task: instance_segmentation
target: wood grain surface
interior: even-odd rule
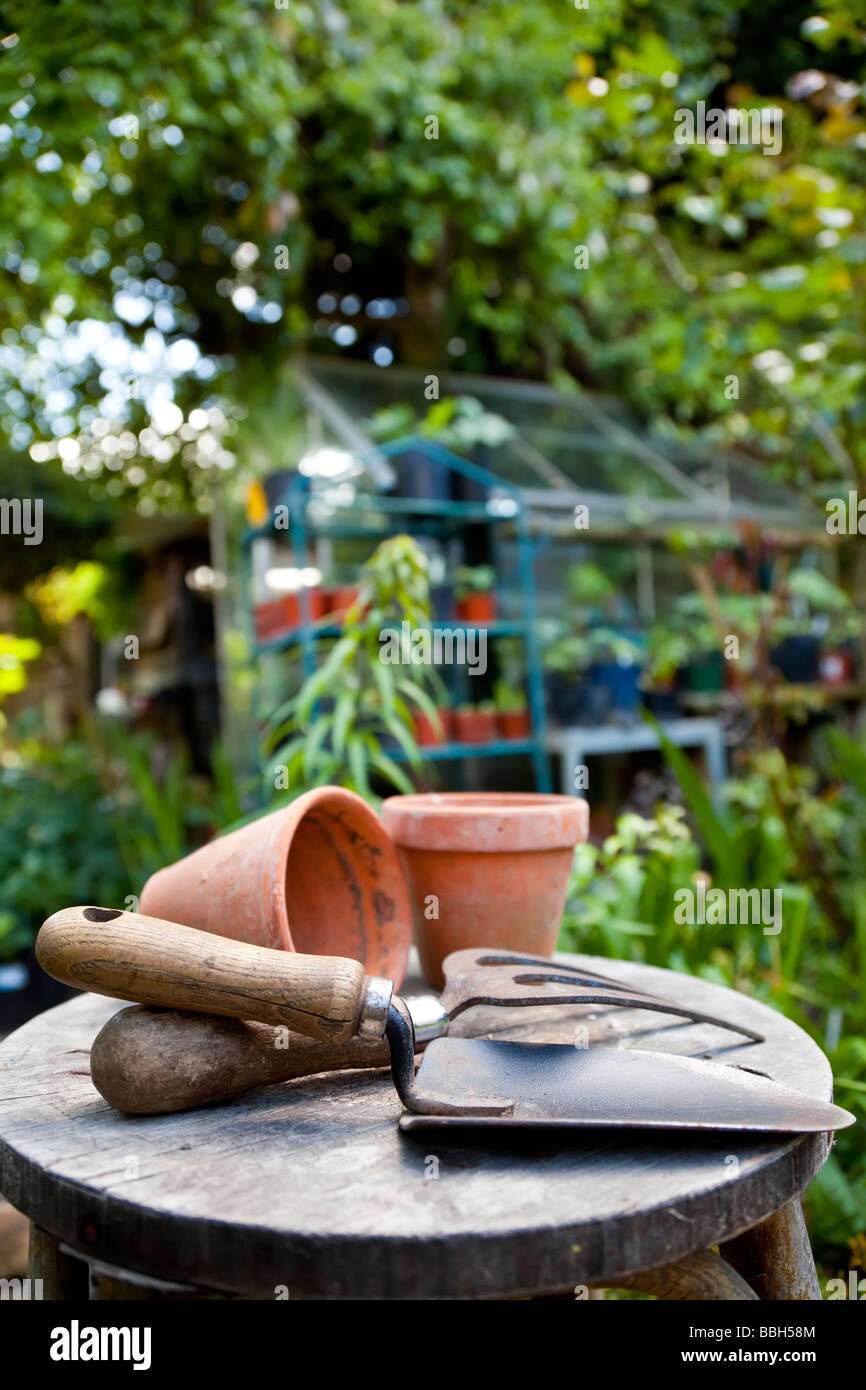
[[[93,1041],[90,1056],[91,1077],[100,1094],[117,1109],[132,1115],[169,1113],[232,1099],[261,1086],[321,1072],[352,1068],[389,1067],[390,1051],[387,1040],[352,1039],[340,1044],[323,1043],[278,1027],[208,1014],[138,1005],[115,1012]]]
[[[356,1071],[308,1077],[267,1088],[215,1109],[135,1119],[118,1114],[95,1092],[88,1074],[88,1048],[117,1003],[86,995],[32,1020],[0,1046],[0,1189],[18,1208],[82,1253],[168,1281],[272,1299],[281,1287],[293,1298],[380,1299],[506,1297],[604,1283],[682,1260],[688,1253],[730,1240],[802,1193],[827,1156],[829,1137],[696,1136],[617,1138],[603,1132],[571,1136],[501,1132],[469,1139],[453,1134],[402,1135],[396,1126],[401,1106],[386,1071]],[[765,1044],[743,1044],[711,1027],[593,1006],[523,1010],[496,1036],[667,1051],[750,1065],[813,1097],[831,1098],[830,1066],[817,1046],[790,1021],[749,999],[699,980],[632,964],[569,956],[568,960],[764,1030]],[[502,1030],[502,1010],[484,1010],[489,1029]]]
[[[75,987],[123,999],[133,996],[141,1003],[193,1010],[284,1026],[324,1042],[340,1043],[356,1035],[366,995],[366,974],[361,963],[347,958],[309,955],[254,946],[145,915],[95,907],[69,907],[54,914],[41,927],[35,947],[38,962],[49,975]]]

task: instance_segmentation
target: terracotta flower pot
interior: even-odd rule
[[[501,737],[507,740],[521,740],[529,737],[531,730],[529,710],[502,710],[498,712],[497,717],[498,726]]]
[[[368,972],[401,982],[406,968],[411,929],[411,910],[406,881],[399,856],[377,816],[357,794],[337,786],[312,790],[287,806],[215,840],[149,878],[140,896],[140,912],[261,946],[317,954],[333,954],[362,961]]]
[[[324,617],[329,610],[323,590],[314,586],[302,591],[299,601],[300,614],[303,616],[303,591],[308,595],[309,605],[309,621],[314,622]]]
[[[485,625],[494,621],[496,617],[497,607],[496,594],[492,592],[483,592],[470,594],[458,599],[456,604],[458,620],[471,624]]]
[[[342,618],[358,597],[360,592],[360,585],[330,586],[322,591],[323,615],[338,615]]]
[[[254,611],[254,620],[257,640],[262,642],[274,639],[299,621],[297,610],[297,598],[291,595],[257,605]],[[294,604],[294,619],[288,605]]]
[[[418,712],[414,717],[414,736],[419,747],[439,746],[448,742],[450,735],[451,720],[452,716],[450,709],[437,709],[441,726],[436,726],[431,718],[423,712]]]
[[[495,739],[497,731],[496,716],[493,711],[469,709],[453,711],[453,722],[455,741],[462,744],[482,744],[491,742]]]
[[[298,627],[302,621],[303,607],[302,597],[297,593],[291,593],[257,606],[254,611],[254,618],[257,640],[262,642],[273,640]],[[324,616],[326,611],[325,595],[321,589],[311,588],[307,590],[309,611],[308,618],[310,622],[314,622]]]
[[[565,900],[574,847],[588,836],[588,805],[583,799],[554,795],[449,793],[391,797],[383,803],[382,822],[402,854],[409,881],[415,934],[425,978],[434,988],[443,986],[442,960],[454,950],[483,946],[548,955],[554,950]]]

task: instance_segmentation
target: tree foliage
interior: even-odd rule
[[[212,461],[174,426],[141,441],[157,392],[175,396],[183,411],[275,382],[285,356],[306,345],[366,355],[385,343],[398,360],[547,377],[564,370],[586,387],[614,391],[666,433],[697,430],[721,444],[736,442],[803,487],[861,472],[866,461],[859,431],[863,325],[864,197],[858,171],[866,136],[862,115],[864,3],[768,3],[756,14],[740,0],[606,0],[581,9],[564,1],[353,0],[350,5],[227,0],[187,8],[159,0],[142,7],[71,0],[36,7],[13,0],[2,7],[7,30],[0,65],[6,115],[0,131],[3,225],[10,229],[0,264],[7,315],[0,364],[16,382],[0,425],[19,450],[59,434],[81,437],[82,452],[61,462],[97,492],[147,494],[169,508]],[[675,143],[676,112],[707,105],[776,106],[783,111],[783,149]],[[99,355],[46,368],[40,343],[88,317],[112,326]],[[145,376],[178,340],[196,344],[126,401],[110,356],[129,372],[128,341],[142,346]],[[134,441],[114,471],[90,429],[99,411],[119,421]],[[404,307],[382,319],[363,311],[384,298]],[[341,350],[326,333],[342,323],[357,335]]]

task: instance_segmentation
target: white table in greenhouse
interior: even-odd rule
[[[602,724],[591,726],[572,726],[550,729],[545,740],[547,750],[560,758],[560,786],[563,793],[583,796],[586,789],[576,786],[576,770],[584,766],[587,757],[660,749],[658,734],[653,725],[639,722],[628,725]],[[697,717],[662,721],[661,726],[665,735],[674,745],[685,748],[702,748],[705,754],[707,774],[712,788],[717,789],[727,776],[727,758],[720,722],[715,718]]]

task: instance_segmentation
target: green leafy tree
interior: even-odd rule
[[[142,7],[64,0],[46,12],[15,2],[3,5],[8,34],[0,61],[9,114],[0,130],[6,239],[0,276],[8,311],[2,366],[17,385],[1,425],[19,449],[70,433],[81,439],[80,471],[91,493],[110,488],[170,509],[191,492],[207,506],[199,475],[213,464],[174,429],[147,435],[153,393],[126,401],[105,357],[129,339],[155,359],[186,340],[199,349],[177,348],[169,386],[185,412],[214,393],[243,400],[251,381],[274,380],[286,353],[344,321],[358,334],[351,351],[365,355],[384,337],[402,361],[552,376],[619,393],[647,420],[672,435],[698,430],[720,445],[735,442],[801,486],[825,489],[864,471],[857,402],[862,386],[863,236],[862,3],[770,4],[756,14],[740,0],[614,0],[582,10],[559,0],[400,3],[356,0],[348,7],[221,0],[191,14],[164,0]],[[775,107],[784,112],[782,150],[675,142],[677,114],[698,102]],[[90,317],[119,330],[110,341],[51,372],[37,370],[38,341]],[[91,429],[106,399],[135,456],[106,454]],[[384,321],[344,307],[347,297],[407,304]]]

